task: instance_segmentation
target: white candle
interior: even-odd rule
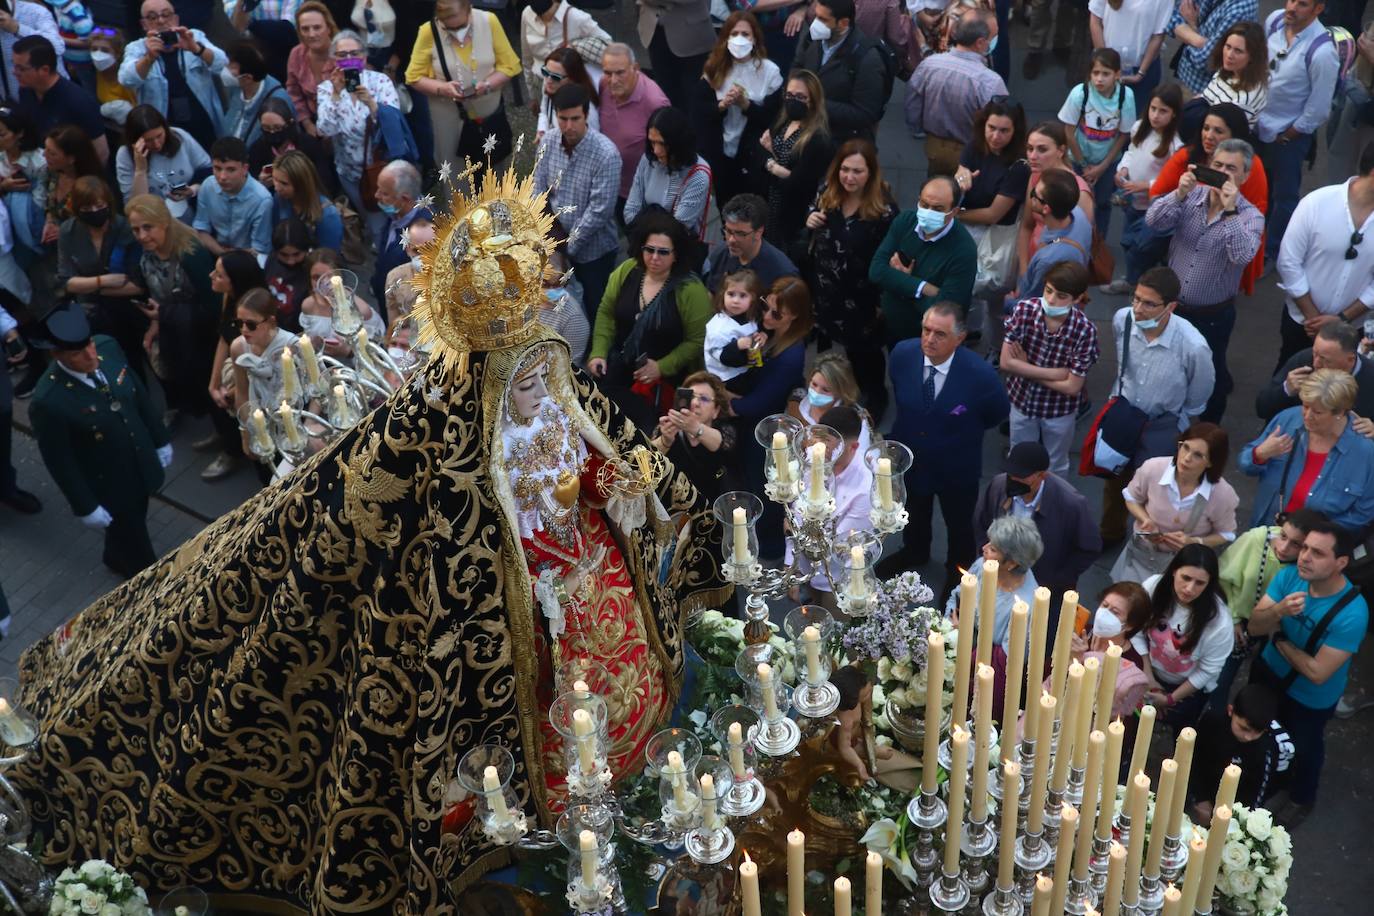
[[[284,349],[281,354],[281,368],[283,380],[283,398],[287,401],[293,400],[299,392],[299,379],[292,354],[289,349]]]
[[[825,463],[825,447],[824,443],[816,442],[810,448],[810,485],[809,498],[813,503],[820,502],[826,499],[826,492],[824,483]]]
[[[751,558],[748,546],[748,531],[746,510],[742,507],[736,507],[732,512],[734,553],[733,562],[737,564],[747,564],[751,562]]]
[[[500,828],[508,824],[510,820],[510,815],[500,783],[498,772],[496,766],[487,766],[484,770],[483,780],[484,794],[489,806],[492,810],[496,827]]]
[[[283,402],[278,409],[279,417],[283,425],[285,436],[292,450],[301,448],[303,444],[300,431],[296,424],[293,411],[288,403]]]
[[[1078,811],[1070,805],[1063,804],[1060,811],[1061,819],[1053,876],[1055,885],[1051,901],[1051,913],[1065,913],[1064,905],[1067,894],[1079,816]]]
[[[761,916],[761,904],[758,877],[758,866],[750,858],[746,850],[744,854],[744,860],[739,867],[739,873],[741,881],[741,893],[743,908],[743,916]]]
[[[948,786],[948,811],[945,834],[944,869],[946,874],[959,873],[959,858],[963,824],[965,793],[968,776],[968,746],[970,738],[969,732],[957,726],[951,728],[951,763]]]
[[[596,882],[597,859],[598,855],[596,836],[591,830],[582,830],[579,835],[582,881],[588,888],[595,888]]]
[[[736,781],[744,781],[747,777],[743,752],[743,734],[741,722],[732,722],[728,728],[729,761],[732,773]]]
[[[590,692],[588,685],[584,680],[579,679],[574,681],[573,688],[574,692],[581,694],[589,694]]]
[[[343,424],[351,422],[351,411],[348,403],[345,389],[342,384],[337,384],[333,386],[332,393],[337,419]]]
[[[572,717],[574,734],[577,747],[578,762],[584,777],[588,777],[594,775],[597,769],[595,765],[595,752],[593,732],[594,728],[590,713],[584,709],[576,709]]]
[[[787,908],[788,916],[804,916],[805,854],[805,835],[798,829],[793,829],[787,836],[787,876],[788,898]]]
[[[1194,912],[1203,907],[1209,912],[1212,907],[1212,899],[1219,871],[1222,850],[1224,846],[1232,816],[1231,809],[1224,805],[1215,807],[1208,835],[1200,885],[1194,903]]]
[[[850,551],[849,582],[849,593],[851,598],[866,598],[866,586],[864,580],[864,571],[866,565],[864,551],[861,545],[853,545]]]
[[[320,380],[319,368],[317,355],[309,334],[302,334],[298,339],[298,346],[300,350],[302,360],[305,365],[307,380],[312,387],[318,387]]]
[[[835,879],[833,884],[834,894],[835,916],[851,916],[852,912],[851,901],[851,888],[849,879],[842,876]]]
[[[713,777],[710,773],[700,776],[700,787],[702,806],[702,827],[707,830],[714,830],[718,828],[717,807],[717,797]]]
[[[1016,735],[1022,683],[1025,664],[1026,638],[1029,620],[1029,608],[1022,600],[1016,599],[1013,604],[1007,654],[1005,690],[1002,714],[1001,761],[1006,762],[1016,759],[1018,742]]]
[[[999,562],[994,560],[985,560],[982,570],[982,580],[978,591],[979,607],[977,646],[974,671],[981,665],[991,664],[996,601],[998,590],[997,582],[1000,568]]]
[[[877,852],[869,851],[866,856],[865,916],[882,916],[883,861],[881,857]]]
[[[331,282],[332,292],[336,308],[340,308],[345,307],[348,302],[348,296],[340,276],[336,275],[331,277]]]
[[[814,685],[819,684],[822,679],[820,675],[820,634],[815,626],[808,626],[803,630],[802,637],[805,647],[807,667],[807,681]]]
[[[877,462],[876,480],[880,511],[889,512],[893,510],[892,479],[892,467],[890,458],[879,458]]]
[[[938,748],[940,741],[940,724],[943,702],[944,671],[945,655],[943,635],[931,630],[928,634],[927,655],[927,681],[925,721],[934,725],[925,729],[922,765],[922,793],[933,794],[937,789]]]
[[[1148,704],[1141,708],[1134,747],[1126,777],[1128,787],[1132,778],[1138,773],[1142,772],[1146,763],[1156,718],[1156,710],[1154,706]]]
[[[15,747],[26,745],[33,741],[36,734],[33,728],[20,717],[5,698],[0,698],[0,737],[8,744]]]
[[[268,433],[264,411],[260,408],[253,410],[250,420],[250,430],[253,441],[260,449],[265,450],[271,447],[271,440]]]
[[[665,770],[668,774],[672,788],[674,805],[679,811],[686,811],[690,809],[685,784],[685,764],[680,752],[675,750],[668,753],[668,764]]]
[[[1130,780],[1124,812],[1130,817],[1131,825],[1127,850],[1127,857],[1122,899],[1124,905],[1133,907],[1138,903],[1139,881],[1146,836],[1145,823],[1146,806],[1150,791],[1150,779],[1143,773],[1138,773]]]
[[[791,482],[790,471],[790,456],[787,437],[781,430],[773,433],[771,450],[775,469],[775,483],[785,486]]]
[[[980,664],[977,669],[977,686],[975,698],[974,764],[972,777],[971,804],[971,821],[986,822],[988,794],[987,789],[989,756],[991,747],[990,735],[991,731],[994,682],[994,670],[990,665]]]
[[[360,328],[356,340],[355,349],[356,364],[361,366],[370,364],[370,355],[367,348],[368,340],[368,336],[365,328]]]
[[[775,690],[773,686],[773,672],[771,666],[766,663],[759,663],[757,670],[760,683],[760,689],[762,694],[766,719],[771,722],[780,718]]]

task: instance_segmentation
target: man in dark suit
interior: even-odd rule
[[[173,458],[169,435],[145,388],[113,339],[103,335],[92,338],[86,317],[78,304],[59,308],[46,319],[43,347],[52,351],[53,361],[36,387],[30,409],[31,423],[46,467],[84,526],[105,530],[104,564],[118,574],[129,579],[156,560],[146,523],[149,496],[163,485],[164,471]]]
[[[1357,353],[1362,334],[1360,327],[1343,322],[1333,322],[1322,325],[1311,347],[1294,354],[1280,369],[1269,384],[1258,392],[1256,399],[1256,412],[1261,419],[1267,421],[1282,410],[1299,404],[1298,390],[1303,380],[1315,369],[1335,369],[1353,374],[1359,389],[1353,410],[1358,417],[1374,419],[1374,361]]]
[[[896,418],[889,437],[911,448],[915,460],[906,478],[908,493],[906,504],[910,517],[902,549],[879,564],[878,574],[884,578],[930,561],[933,505],[938,497],[948,533],[943,596],[953,587],[958,564],[971,565],[975,548],[973,517],[979,493],[983,435],[1009,417],[1009,400],[996,372],[974,352],[961,346],[967,334],[962,311],[956,303],[938,302],[927,309],[922,319],[922,337],[903,341],[891,351],[890,372],[896,399]]]
[[[808,70],[816,74],[823,87],[831,135],[836,145],[854,137],[874,139],[877,126],[892,88],[885,61],[874,40],[860,31],[854,21],[856,13],[853,0],[819,0],[813,5],[814,17],[806,34],[801,38],[793,68]]]
[[[1085,497],[1066,481],[1049,471],[1049,454],[1040,442],[1026,441],[1013,446],[1006,460],[1006,471],[992,478],[980,494],[974,516],[975,542],[980,545],[986,542],[988,526],[999,516],[1011,515],[1031,518],[1040,534],[1044,550],[1033,570],[1036,580],[1057,596],[1069,589],[1076,589],[1080,577],[1101,553],[1102,543],[1096,519]],[[1057,597],[1051,603],[1052,608],[1058,608]]]

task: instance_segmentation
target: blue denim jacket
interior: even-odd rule
[[[224,115],[216,74],[227,64],[227,56],[223,50],[209,43],[204,33],[198,29],[190,29],[196,42],[212,51],[211,63],[207,65],[203,59],[185,50],[178,51],[187,82],[192,94],[205,106],[218,137],[226,133]],[[127,45],[118,73],[118,82],[135,91],[139,104],[150,104],[166,117],[168,108],[168,88],[164,69],[165,63],[161,60],[150,69],[146,78],[140,77],[136,68],[137,62],[145,56],[146,39],[141,38]]]
[[[1374,520],[1374,441],[1355,432],[1352,422],[1346,428],[1331,450],[1303,505],[1324,513],[1336,524],[1358,534]],[[1285,409],[1275,416],[1257,438],[1245,446],[1239,457],[1240,468],[1248,475],[1260,477],[1251,525],[1271,524],[1277,512],[1282,511],[1302,473],[1308,454],[1308,434],[1302,423],[1301,405]],[[1255,464],[1253,450],[1276,430],[1294,438],[1293,450],[1287,455],[1276,456],[1263,464]]]

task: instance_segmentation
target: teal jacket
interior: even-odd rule
[[[909,210],[897,215],[870,263],[869,280],[882,289],[881,308],[889,346],[921,335],[921,322],[925,309],[939,301],[958,303],[967,311],[971,303],[977,272],[977,245],[964,227],[957,220],[944,236],[933,242],[925,242],[916,235],[916,210]],[[913,259],[911,274],[894,269],[889,262],[896,251]],[[915,295],[922,280],[939,288],[939,295]]]
[[[171,440],[139,377],[131,370],[117,343],[106,335],[95,336],[101,369],[111,390],[109,394],[81,383],[54,362],[35,388],[29,415],[44,463],[77,516],[87,516],[100,505],[113,514],[133,509],[163,485],[164,473],[155,451]]]

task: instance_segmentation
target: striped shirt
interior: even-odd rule
[[[1197,31],[1205,38],[1204,46],[1197,48],[1185,45],[1182,49],[1177,73],[1181,82],[1194,92],[1202,92],[1211,76],[1208,62],[1214,46],[1233,24],[1245,21],[1259,22],[1258,0],[1202,0],[1198,5]],[[1187,24],[1176,9],[1168,23],[1166,30],[1167,35],[1172,36],[1179,25]]]
[[[1241,275],[1260,247],[1264,226],[1264,214],[1238,194],[1236,201],[1237,214],[1230,217],[1220,214],[1209,220],[1209,203],[1211,188],[1199,183],[1185,200],[1180,200],[1176,192],[1161,196],[1152,203],[1146,214],[1146,220],[1150,227],[1160,232],[1173,232],[1168,262],[1181,281],[1180,303],[1191,306],[1206,306],[1218,304],[1234,297],[1239,289]]]
[[[1244,111],[1250,128],[1254,129],[1260,112],[1265,106],[1268,96],[1268,89],[1264,83],[1251,90],[1239,90],[1223,77],[1219,70],[1205,88],[1202,95],[1210,105],[1226,103],[1234,104]]]

